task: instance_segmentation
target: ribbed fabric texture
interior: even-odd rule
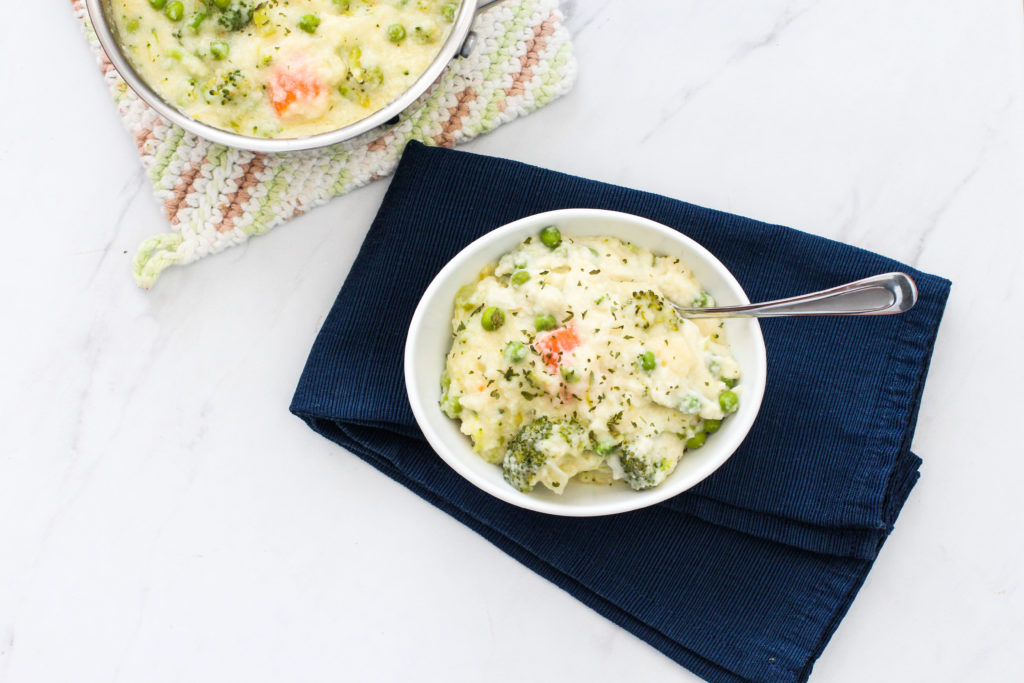
[[[544,170],[509,161],[413,144],[409,146],[365,242],[314,345],[290,408],[314,428],[486,537],[498,547],[708,681],[802,681],[845,614],[918,477],[919,459],[909,450],[931,351],[951,283],[876,254],[787,228],[698,207],[668,198]],[[465,482],[430,449],[417,428],[405,395],[402,361],[408,321],[430,279],[466,244],[500,225],[537,212],[570,207],[613,209],[646,217],[681,230],[718,255],[755,301],[812,291],[895,269],[909,272],[919,285],[920,301],[905,315],[868,318],[779,319],[762,321],[770,372],[761,413],[742,447],[721,469],[694,489],[660,505],[630,513],[595,519],[570,519],[529,512],[498,501]],[[387,315],[381,315],[381,290],[388,291]]]
[[[83,0],[70,0],[92,46],[126,127],[132,134],[148,178],[170,224],[170,230],[144,240],[131,263],[137,285],[149,290],[166,268],[192,262],[261,234],[336,197],[391,173],[410,139],[450,148],[542,107],[569,91],[575,81],[577,65],[558,0],[520,0],[500,3],[477,15],[472,28],[478,40],[471,55],[453,60],[434,86],[392,122],[343,143],[307,151],[270,154],[231,149],[197,137],[163,119],[128,87],[100,46]]]

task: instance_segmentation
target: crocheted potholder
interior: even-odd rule
[[[133,134],[143,166],[173,230],[144,240],[133,261],[133,275],[138,286],[149,289],[166,267],[186,264],[242,242],[353,189],[392,172],[409,140],[449,147],[486,132],[549,103],[572,88],[577,66],[557,0],[509,0],[477,16],[473,28],[479,39],[471,57],[454,60],[433,88],[403,113],[396,124],[381,127],[348,142],[317,150],[276,154],[246,152],[211,143],[169,123],[144,103],[121,79],[99,45],[82,0],[72,0],[73,9],[81,21],[128,130]]]

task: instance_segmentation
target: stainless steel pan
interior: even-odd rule
[[[351,139],[390,121],[409,106],[433,84],[451,60],[469,55],[475,46],[475,37],[471,31],[471,26],[476,13],[503,0],[464,0],[457,11],[450,34],[433,61],[408,90],[385,107],[365,118],[342,128],[312,136],[281,139],[272,139],[246,136],[214,127],[189,116],[165,100],[148,85],[132,66],[119,46],[116,23],[111,18],[110,0],[86,0],[87,10],[100,43],[118,73],[139,97],[168,120],[190,132],[217,143],[241,149],[265,152],[279,152],[303,150],[327,146]]]

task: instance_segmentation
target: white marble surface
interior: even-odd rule
[[[382,181],[217,257],[166,274],[151,293],[134,288],[128,262],[140,240],[163,229],[162,219],[66,2],[23,2],[6,5],[1,26],[0,189],[8,256],[2,269],[0,360],[0,681],[422,680],[427,681],[696,680],[677,665],[510,559],[473,533],[305,427],[286,410],[310,344],[345,275],[387,185]],[[1024,617],[1020,423],[1022,366],[1016,354],[1024,333],[1024,21],[1018,0],[717,0],[578,0],[568,3],[582,70],[575,92],[549,108],[473,143],[467,148],[645,189],[796,227],[891,255],[954,281],[913,446],[924,459],[922,478],[857,600],[814,670],[820,681],[1024,681]]]

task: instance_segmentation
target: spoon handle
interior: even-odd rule
[[[711,307],[696,309],[673,306],[684,318],[819,316],[882,315],[906,312],[916,304],[918,294],[916,286],[911,277],[902,272],[891,272],[852,282],[829,289],[793,297],[768,302],[737,306]]]

